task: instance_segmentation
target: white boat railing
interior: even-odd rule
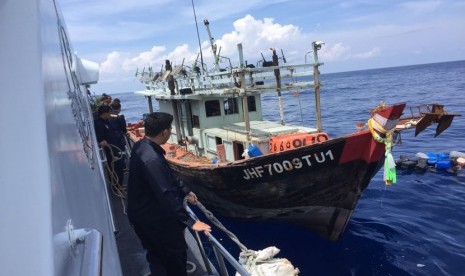
[[[209,243],[213,249],[215,255],[215,259],[218,264],[219,272],[219,276],[229,276],[224,259],[242,276],[250,276],[250,274],[221,244],[212,234],[208,233],[206,235]],[[212,275],[212,270],[211,263],[208,258],[199,235],[195,230],[194,237],[197,243],[206,269],[209,274],[207,275]],[[195,214],[187,205],[186,209],[193,219],[198,220],[197,216]]]
[[[81,275],[92,276],[97,276],[101,275],[102,267],[102,234],[98,231],[94,229],[82,229],[83,235],[80,240],[84,245],[82,262],[81,269]]]
[[[78,275],[93,276],[100,276],[102,272],[103,236],[102,233],[95,229],[86,228],[74,229],[71,220],[68,220],[67,225],[64,232],[59,233],[54,236],[54,246],[56,250],[64,253],[66,252],[70,255],[63,257],[63,262],[70,264],[74,262],[80,274]],[[79,256],[80,258],[74,258]]]
[[[219,72],[202,75],[189,73],[183,76],[165,71],[165,73],[172,74],[176,85],[176,94],[179,94],[179,88],[190,87],[195,94],[204,94],[205,90],[209,94],[215,94],[215,91],[221,91],[225,89],[237,87],[237,81],[243,78],[246,90],[255,89],[266,91],[276,91],[276,78],[274,70],[280,70],[280,78],[289,85],[281,87],[281,89],[302,89],[314,87],[314,66],[318,66],[322,63],[318,64],[311,64],[289,65],[275,66],[255,68],[235,68],[230,71]],[[152,78],[153,72],[149,73],[145,72],[136,74],[145,85],[147,90],[152,91],[154,95],[161,94],[171,94],[168,85],[168,80],[163,77]],[[297,78],[309,77],[312,81],[298,81]],[[158,75],[162,76],[162,71]]]

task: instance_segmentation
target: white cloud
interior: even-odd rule
[[[321,51],[320,58],[322,60],[328,61],[332,61],[340,59],[346,59],[349,57],[349,53],[350,47],[346,46],[339,42],[331,46],[331,45],[327,46],[323,46]]]
[[[217,41],[217,45],[222,49],[223,54],[232,58],[234,63],[238,60],[237,53],[237,44],[241,42],[243,46],[244,58],[249,59],[249,63],[254,63],[261,59],[261,52],[267,60],[271,59],[271,53],[270,48],[276,48],[279,53],[282,48],[288,60],[294,60],[299,59],[303,63],[303,57],[302,50],[305,54],[304,48],[310,48],[311,40],[306,41],[305,35],[303,35],[298,27],[291,24],[283,25],[276,23],[273,18],[255,19],[251,14],[235,21],[233,25],[235,30],[225,34]],[[299,57],[295,56],[295,49],[299,49]]]
[[[375,47],[369,51],[355,54],[352,56],[357,59],[368,59],[379,56],[381,52],[380,48],[379,47]]]
[[[101,76],[103,75],[115,73],[119,72],[122,68],[122,63],[123,65],[124,59],[121,53],[115,51],[108,54],[106,59],[100,66],[100,72]]]
[[[333,62],[341,61],[345,60],[364,59],[369,59],[377,57],[381,54],[381,50],[379,47],[375,47],[365,52],[360,52],[356,53],[352,52],[351,47],[345,45],[341,42],[337,43],[323,46],[319,54],[320,60],[324,61]]]
[[[189,45],[188,44],[185,44],[178,46],[171,52],[167,55],[162,57],[162,61],[169,60],[175,65],[180,65],[184,60],[184,64],[187,65],[190,63],[193,63],[196,57],[196,53],[194,53],[189,49]]]
[[[305,57],[311,60],[311,55],[304,56],[310,50],[311,40],[317,40],[317,35],[304,34],[298,27],[291,24],[285,25],[279,24],[272,18],[256,19],[249,14],[233,22],[234,30],[223,35],[216,42],[221,55],[231,58],[231,62],[234,66],[238,63],[237,44],[243,43],[244,59],[253,64],[262,59],[260,52],[265,56],[266,60],[271,60],[271,53],[270,48],[276,48],[280,57],[282,48],[288,63],[303,63]],[[138,53],[111,52],[101,66],[101,80],[104,81],[132,77],[137,69],[152,67],[154,71],[158,71],[165,63],[166,58],[176,65],[180,65],[184,60],[184,65],[191,66],[197,56],[197,47],[192,48],[189,44],[181,44],[170,51],[166,46],[155,45],[149,50]],[[334,63],[338,61],[371,59],[382,55],[379,47],[374,45],[370,48],[363,46],[359,40],[360,36],[367,36],[371,34],[390,34],[399,32],[399,29],[391,26],[382,28],[378,27],[369,28],[360,33],[350,32],[325,35],[332,41],[334,37],[343,39],[337,42],[330,42],[323,46],[319,54],[321,61]],[[202,44],[204,61],[209,69],[213,68],[213,59],[209,42],[205,40]],[[223,60],[222,68],[229,67],[229,61]],[[367,49],[366,51],[353,52],[352,48],[360,50]]]
[[[249,15],[234,22],[234,30],[229,33],[224,34],[216,43],[221,51],[220,55],[230,57],[233,64],[237,64],[237,43],[244,43],[244,57],[253,57],[253,63],[261,58],[260,51],[266,56],[267,60],[271,60],[271,52],[269,49],[273,47],[284,50],[291,49],[302,41],[303,37],[298,27],[291,25],[282,25],[275,23],[273,18],[266,18],[262,20],[258,20]],[[126,75],[130,72],[134,72],[139,68],[151,66],[156,71],[164,65],[166,59],[170,60],[174,65],[179,65],[184,61],[184,65],[191,65],[197,57],[197,52],[192,50],[188,44],[184,44],[177,46],[173,51],[167,52],[166,46],[153,46],[150,50],[138,53],[126,53],[114,51],[107,55],[106,59],[101,65],[101,80],[110,79],[117,79],[119,75]],[[202,44],[204,60],[208,68],[212,68],[213,59],[208,40]],[[303,56],[299,56],[302,62]],[[229,63],[223,66],[229,66]],[[306,44],[310,45],[310,41]]]
[[[135,57],[131,58],[129,57],[124,60],[122,64],[123,64],[123,70],[127,71],[131,70],[135,70],[135,68],[142,67],[147,66],[145,67],[153,66],[155,61],[159,61],[159,60],[161,56],[166,50],[167,49],[163,46],[153,46],[150,51],[145,51],[140,53]]]

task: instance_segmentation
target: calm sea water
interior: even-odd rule
[[[381,170],[373,179],[361,198],[343,237],[339,242],[331,242],[296,226],[281,224],[240,222],[219,218],[249,249],[260,250],[273,244],[282,250],[278,256],[287,258],[300,269],[302,275],[465,275],[465,170],[457,175],[440,174],[429,172],[423,174],[399,172],[397,183],[389,187],[385,187]],[[396,159],[401,155],[413,155],[418,152],[448,153],[453,150],[465,152],[465,61],[449,62],[321,75],[323,85],[321,98],[323,127],[331,137],[354,132],[357,121],[367,121],[370,110],[382,101],[389,103],[406,102],[408,106],[433,103],[443,103],[449,113],[461,113],[463,117],[456,117],[451,127],[438,137],[434,139],[435,125],[415,137],[413,130],[402,134],[403,145],[396,145],[393,154]],[[315,119],[311,112],[314,107],[313,93],[304,92],[297,96],[290,92],[284,94],[286,122],[315,126]],[[145,98],[129,93],[115,95],[122,100],[124,113],[129,121],[137,121],[143,113],[148,111]],[[216,230],[214,235],[219,236],[228,250],[238,257],[239,248]],[[277,102],[270,94],[264,97],[264,112],[277,110]],[[278,114],[264,113],[265,119],[278,120]],[[320,69],[324,73],[324,66]]]

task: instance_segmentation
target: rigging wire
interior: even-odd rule
[[[195,10],[194,1],[195,0],[191,0],[194,16],[196,27],[197,36],[198,40],[200,55],[201,60],[202,74],[204,71],[204,66],[202,50],[201,45],[200,37],[199,32],[197,19]]]

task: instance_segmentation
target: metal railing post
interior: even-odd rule
[[[212,245],[214,252],[216,260],[217,260],[220,271],[220,275],[223,276],[229,276],[229,275],[226,268],[223,257],[221,254],[221,252],[219,252],[216,246],[212,244]]]
[[[203,261],[208,274],[209,275],[213,275],[212,269],[211,269],[209,261],[202,243],[197,231],[194,231],[194,236],[200,251],[201,255]]]
[[[221,276],[227,276],[229,275],[227,271],[226,266],[224,262],[224,258],[241,276],[250,276],[246,269],[230,254],[212,234],[206,233],[208,239],[213,248],[215,255],[217,261],[220,268]],[[195,237],[205,263],[205,265],[208,271],[209,275],[212,275],[211,268],[209,268],[209,261],[206,255],[198,233],[198,232],[194,231],[195,233]],[[185,207],[188,212],[193,219],[198,220],[197,216],[195,214],[187,204]]]

